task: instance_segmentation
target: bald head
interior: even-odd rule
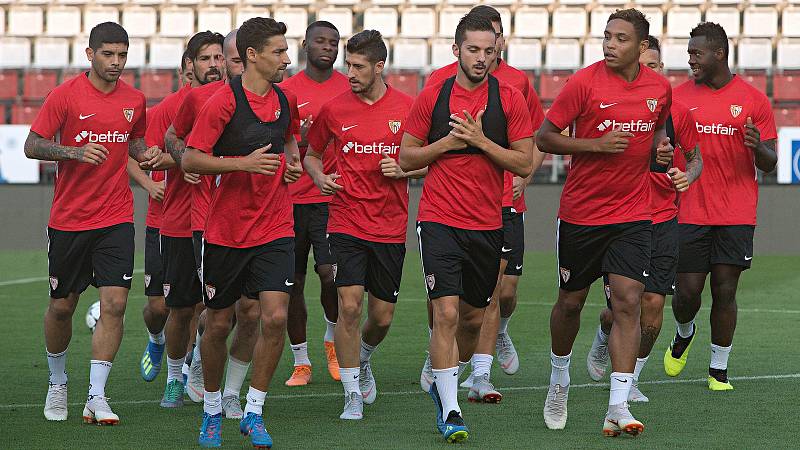
[[[244,70],[243,65],[236,46],[236,39],[238,28],[229,32],[225,37],[223,43],[223,52],[226,62],[226,68],[228,79],[241,74]]]

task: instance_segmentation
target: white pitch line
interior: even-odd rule
[[[45,282],[49,280],[49,277],[32,277],[28,278],[24,278],[2,281],[0,281],[0,287],[9,286],[39,282]],[[135,269],[132,273],[143,273],[145,269]]]
[[[732,381],[779,380],[800,378],[800,373],[791,373],[789,374],[761,375],[757,376],[740,376],[728,377]],[[342,393],[337,391],[324,393],[268,395],[269,399],[288,399],[311,398],[342,397]],[[638,385],[692,384],[706,382],[708,378],[698,378],[694,379],[668,379],[645,381],[639,381]],[[506,387],[500,388],[504,391],[528,391],[547,390],[550,385],[541,385],[537,386],[526,386]],[[424,395],[420,389],[413,390],[381,392],[381,395],[388,396]],[[161,400],[130,400],[128,401],[113,401],[112,405],[158,404]],[[0,404],[0,409],[34,408],[43,407],[44,403],[34,404]],[[584,384],[570,385],[570,389],[593,388],[608,388],[610,383],[588,383]],[[76,403],[68,403],[69,406],[83,406],[84,402]],[[466,389],[459,389],[465,392]]]

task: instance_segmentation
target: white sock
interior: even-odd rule
[[[481,376],[490,374],[491,367],[493,360],[493,356],[488,354],[479,354],[475,353],[471,359],[472,369],[472,376],[476,378]]]
[[[686,323],[682,323],[676,322],[678,335],[682,338],[687,338],[691,337],[694,331],[694,319]]]
[[[217,390],[212,392],[204,390],[203,405],[203,409],[205,413],[212,415],[221,414],[222,410],[222,396],[221,391]]]
[[[311,363],[308,354],[308,346],[307,342],[303,342],[303,343],[295,345],[294,344],[290,345],[292,352],[294,356],[294,366],[305,365],[311,365]]]
[[[60,385],[67,384],[66,363],[66,357],[67,351],[66,349],[62,352],[54,354],[46,351],[49,370],[49,383],[55,385]]]
[[[258,415],[263,415],[263,407],[265,399],[267,393],[256,389],[250,385],[246,398],[246,406],[244,412],[245,416],[250,413],[254,413]]]
[[[459,368],[455,367],[446,369],[433,369],[434,381],[442,403],[443,415],[443,419],[446,419],[450,411],[454,411],[461,412],[457,399],[458,379]]]
[[[610,376],[610,387],[609,406],[613,406],[621,404],[627,401],[630,389],[634,379],[634,375],[631,373],[612,372]]]
[[[167,384],[174,380],[178,380],[183,382],[182,375],[182,370],[185,360],[185,356],[177,359],[171,359],[167,354],[167,365],[168,369],[167,378]]]
[[[360,362],[363,363],[369,361],[371,355],[375,350],[377,346],[372,346],[368,344],[361,340],[360,353]]]
[[[565,356],[561,356],[555,355],[551,350],[551,369],[550,384],[554,385],[558,384],[564,387],[570,384],[569,368],[570,364],[571,353]]]
[[[194,352],[194,354],[199,355],[200,351],[201,341],[201,336],[202,336],[198,330],[196,333]]]
[[[634,380],[636,382],[638,382],[641,372],[645,365],[649,357],[648,355],[647,357],[641,358],[637,358],[633,374]]]
[[[430,327],[428,327],[429,337],[429,341],[432,335],[432,328]]]
[[[105,397],[105,386],[112,366],[112,362],[97,360],[90,360],[90,382],[88,396],[100,396]]]
[[[250,363],[248,362],[242,362],[229,355],[223,396],[235,396],[238,400]]]
[[[464,372],[466,368],[470,363],[469,361],[466,362],[458,361],[458,367],[457,378],[461,378],[460,377]]]
[[[336,322],[332,322],[327,319],[327,317],[323,316],[326,323],[326,331],[324,337],[324,341],[327,342],[334,342],[334,334]]]
[[[356,392],[360,394],[359,379],[360,367],[350,368],[346,368],[340,367],[339,370],[341,380],[344,388],[345,394],[349,396],[350,393]]]
[[[165,341],[165,339],[164,330],[162,329],[159,333],[155,334],[151,333],[148,330],[149,337],[149,341],[155,344],[162,345],[164,345]]]
[[[500,320],[500,326],[498,332],[498,334],[506,334],[509,321],[510,321],[511,317],[501,317]]]
[[[608,344],[609,335],[607,334],[603,331],[601,326],[598,326],[597,332],[596,336],[598,341],[599,342],[604,345]]]
[[[199,343],[195,348],[192,355],[192,359],[190,363],[190,367],[197,363],[197,364],[201,363],[202,357],[201,359],[201,355],[200,348]]]
[[[732,346],[724,347],[716,345],[712,343],[711,346],[711,357],[710,368],[721,370],[727,370],[727,364],[730,352],[731,352]]]

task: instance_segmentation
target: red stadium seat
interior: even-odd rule
[[[41,107],[39,103],[29,104],[16,103],[12,105],[11,124],[32,124]]]
[[[136,79],[135,75],[136,75],[135,71],[131,70],[127,70],[122,72],[122,74],[120,78],[122,80],[127,84],[133,87],[135,87],[135,79]]]
[[[58,72],[49,70],[34,70],[25,73],[23,81],[23,92],[22,99],[27,102],[35,101],[39,101],[45,98],[58,84]]]
[[[669,80],[672,87],[676,87],[685,82],[689,79],[689,74],[685,71],[679,71],[675,72],[668,72],[667,77]]]
[[[785,72],[782,74],[775,74],[773,77],[773,98],[775,102],[800,101],[800,72]]]
[[[800,127],[800,106],[788,106],[786,107],[776,107],[774,110],[775,121],[777,127]]]
[[[420,78],[418,72],[401,72],[397,73],[389,74],[386,79],[387,84],[413,97],[418,95],[420,88]]]
[[[740,74],[743,79],[755,87],[760,91],[766,94],[767,90],[767,76],[766,72],[754,72],[748,73]]]
[[[11,101],[16,100],[18,93],[19,74],[16,70],[0,71],[0,101]]]
[[[145,95],[148,100],[157,100],[162,99],[173,92],[174,76],[174,71],[154,71],[141,73],[140,80],[140,89]]]
[[[542,73],[540,78],[539,89],[538,93],[541,100],[544,101],[551,101],[555,99],[557,95],[566,83],[568,78],[573,73],[569,72],[555,72],[551,73]]]

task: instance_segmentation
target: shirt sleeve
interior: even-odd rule
[[[433,105],[434,94],[439,94],[434,90],[426,88],[420,94],[414,102],[407,118],[405,132],[422,141],[427,142],[427,137],[429,133],[431,125],[431,120]]]
[[[666,103],[661,110],[657,122],[657,127],[661,127],[665,124],[667,119],[670,115],[672,104],[672,89],[669,83],[665,83],[666,89]]]
[[[330,111],[326,104],[324,105],[319,112],[317,117],[312,124],[307,134],[307,141],[309,145],[316,153],[323,154],[326,152],[329,143],[334,136],[331,131],[330,121]]]
[[[531,124],[531,117],[522,94],[519,90],[510,87],[507,91],[509,94],[508,99],[510,101],[504,104],[508,105],[504,107],[507,119],[507,131],[509,143],[532,137],[533,135],[533,128]]]
[[[196,110],[197,96],[190,91],[186,98],[182,103],[176,115],[172,125],[178,138],[183,139],[188,135],[192,128],[193,122],[196,115]]]
[[[673,117],[673,125],[676,126],[676,131],[678,143],[684,152],[694,149],[698,145],[699,139],[694,118],[691,112],[685,107],[681,107],[678,117]],[[676,124],[674,119],[678,118],[678,123]]]
[[[754,111],[754,117],[752,117],[753,122],[760,132],[761,140],[764,141],[778,138],[777,137],[777,133],[774,116],[774,113],[767,97],[760,93],[759,98]]]
[[[297,104],[297,97],[290,91],[284,91],[288,101],[290,107],[290,111],[291,117],[290,124],[286,132],[285,137],[286,141],[289,141],[292,136],[300,136],[300,120],[301,120]]]
[[[578,76],[572,75],[567,82],[554,101],[546,116],[546,118],[558,128],[563,130],[568,127],[581,113],[588,97],[588,88],[582,76]]]
[[[145,142],[148,147],[157,146],[163,150],[164,148],[164,136],[159,137],[159,131],[162,127],[161,123],[162,121],[162,115],[161,113],[163,108],[161,106],[157,106],[149,110],[147,118],[147,127],[145,135]]]
[[[140,94],[140,106],[142,113],[134,124],[130,135],[131,139],[143,138],[146,134],[147,123],[147,119],[146,102],[144,95]],[[163,142],[163,136],[162,139]]]
[[[530,115],[532,127],[535,133],[540,128],[545,118],[543,109],[539,98],[533,86],[528,81],[528,91],[526,97],[525,95],[527,105]]]
[[[210,154],[213,152],[213,148],[232,117],[235,106],[233,94],[231,90],[227,88],[219,90],[209,99],[201,109],[195,121],[196,125],[193,130],[187,143],[187,147],[191,147]]]
[[[68,100],[66,96],[64,88],[57,88],[48,95],[45,100],[31,127],[31,131],[41,136],[46,139],[52,139],[62,127],[66,120],[68,108]]]

